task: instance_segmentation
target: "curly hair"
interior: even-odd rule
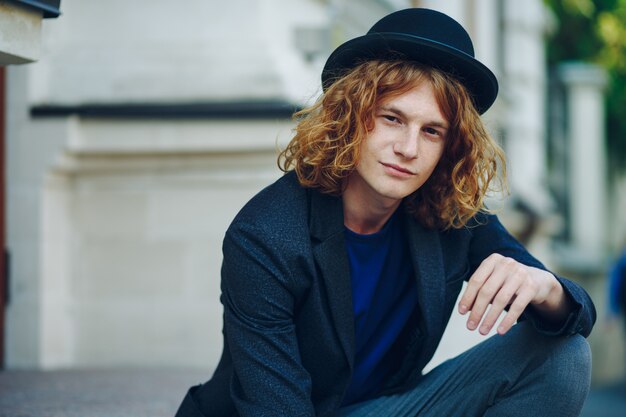
[[[423,81],[431,82],[438,105],[449,125],[443,154],[431,176],[421,187],[404,200],[408,209],[420,223],[429,228],[447,229],[464,227],[471,218],[484,208],[484,197],[488,191],[505,188],[505,157],[503,151],[487,132],[467,90],[461,82],[449,74],[434,68],[405,60],[381,61],[374,60],[361,63],[329,85],[315,104],[296,113],[293,118],[297,121],[294,138],[279,155],[278,164],[283,172],[294,170],[302,186],[315,188],[324,193],[341,196],[347,178],[355,169],[360,159],[360,147],[374,125],[374,111],[384,101],[407,92]]]

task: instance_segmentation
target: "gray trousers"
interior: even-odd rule
[[[550,416],[575,417],[579,415],[589,390],[591,366],[591,354],[587,341],[580,335],[568,337],[550,337],[537,333],[530,324],[523,322],[516,325],[504,336],[495,335],[458,356],[443,363],[424,376],[416,387],[408,392],[386,396],[348,406],[340,410],[339,417],[402,417],[483,416],[487,417],[532,416]]]

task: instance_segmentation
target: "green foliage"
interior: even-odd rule
[[[564,61],[580,60],[599,64],[607,70],[609,77],[609,83],[607,90],[607,145],[610,165],[613,170],[626,171],[626,4],[626,0],[543,0],[552,10],[558,22],[558,28],[551,36],[548,45],[548,62],[552,66]]]

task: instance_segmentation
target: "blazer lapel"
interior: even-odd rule
[[[313,241],[313,249],[315,261],[320,271],[338,338],[346,356],[350,369],[353,369],[354,353],[354,316],[352,302],[352,293],[349,264],[345,247],[343,216],[343,206],[340,198],[324,195],[315,191],[311,191],[310,220],[310,230]]]
[[[411,214],[405,213],[405,222],[407,227],[410,250],[417,281],[418,301],[425,327],[426,335],[433,335],[439,333],[443,324],[443,310],[445,298],[445,277],[441,244],[438,231],[425,228],[412,218]]]

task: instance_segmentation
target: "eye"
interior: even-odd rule
[[[443,133],[441,131],[431,127],[425,127],[424,126],[423,131],[429,135],[438,137],[442,137],[443,135]]]
[[[400,121],[396,116],[388,114],[384,114],[380,116],[385,119],[387,121],[391,123],[400,123]]]

